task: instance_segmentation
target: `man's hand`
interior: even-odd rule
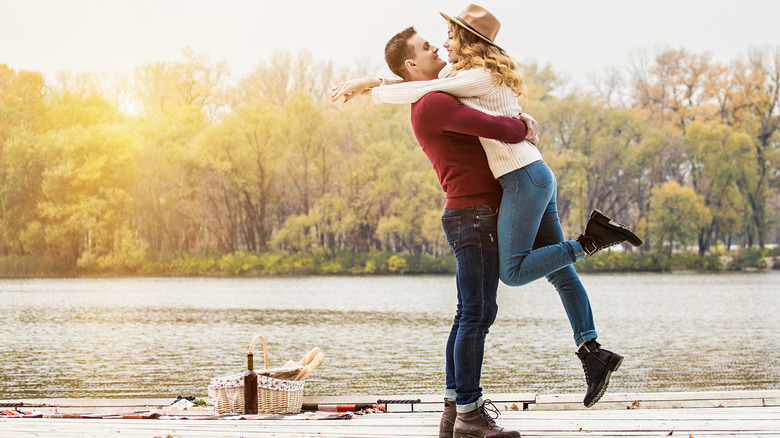
[[[381,84],[381,80],[377,78],[362,78],[345,81],[340,83],[332,90],[331,101],[335,102],[343,97],[345,102],[358,95],[371,89],[372,88]]]
[[[540,140],[538,136],[534,136],[534,137],[527,138],[525,139],[534,145],[534,146],[538,146],[538,144]]]
[[[534,118],[529,115],[525,113],[520,113],[516,118],[520,119],[526,124],[527,128],[527,133],[526,138],[530,141],[535,144],[537,144],[530,140],[536,136],[538,142],[539,127],[538,123]]]

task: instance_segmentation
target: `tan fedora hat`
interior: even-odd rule
[[[495,38],[500,28],[500,23],[496,17],[484,8],[474,4],[469,4],[464,11],[463,11],[453,19],[442,12],[439,13],[447,20],[460,26],[469,31],[481,39],[495,46],[500,49],[500,48],[495,42]]]

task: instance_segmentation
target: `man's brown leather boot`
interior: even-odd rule
[[[457,413],[456,419],[454,425],[454,438],[494,438],[517,437],[521,436],[519,432],[505,429],[496,425],[494,420],[487,411],[489,409],[498,415],[498,409],[494,406],[490,400],[485,400],[484,404],[471,412],[465,413]]]
[[[454,400],[449,400],[445,399],[444,406],[444,410],[440,422],[439,434],[439,438],[453,438],[454,423],[456,418],[457,413],[456,408],[456,404]]]

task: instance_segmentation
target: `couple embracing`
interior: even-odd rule
[[[333,91],[332,100],[347,99],[368,91],[376,103],[411,104],[411,123],[417,139],[436,172],[447,200],[442,218],[443,230],[456,258],[457,309],[446,347],[446,383],[439,437],[517,437],[521,434],[498,426],[489,413],[492,403],[483,399],[480,381],[486,334],[496,317],[498,279],[510,286],[521,286],[544,276],[557,290],[572,328],[577,357],[582,361],[587,387],[584,403],[588,408],[599,400],[608,384],[611,373],[619,368],[623,357],[600,347],[588,296],[572,264],[604,248],[624,242],[639,246],[643,241],[623,225],[615,223],[597,209],[592,212],[583,233],[575,239],[565,241],[557,212],[555,176],[544,162],[538,148],[538,123],[522,111],[517,99],[525,96],[525,85],[513,60],[494,42],[501,23],[486,9],[472,4],[453,18],[441,12],[449,27],[443,47],[448,52],[447,61],[440,58],[438,49],[410,27],[394,35],[385,47],[386,65],[404,82],[388,84],[381,78],[365,78],[342,82]],[[450,74],[440,79],[439,74],[449,61],[453,65]]]

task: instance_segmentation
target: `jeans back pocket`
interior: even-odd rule
[[[533,185],[540,187],[546,187],[554,181],[554,175],[547,165],[542,161],[538,161],[528,165],[523,168],[528,175]]]
[[[445,215],[441,219],[444,232],[448,243],[452,250],[455,251],[456,250],[460,240],[461,230],[461,216],[449,216]]]

